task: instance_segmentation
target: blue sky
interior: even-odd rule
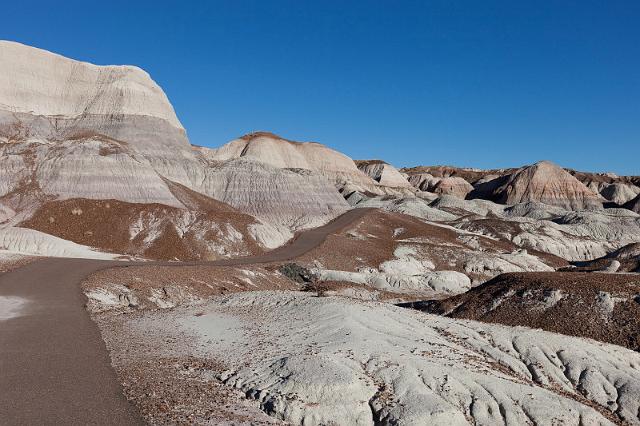
[[[98,64],[134,64],[146,69],[166,91],[193,144],[217,146],[250,131],[268,130],[290,139],[319,141],[356,158],[382,158],[398,166],[446,164],[487,168],[522,165],[546,158],[567,167],[640,175],[640,1],[314,1],[117,1],[5,2],[0,38],[14,40]]]

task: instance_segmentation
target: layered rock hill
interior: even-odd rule
[[[360,192],[381,195],[403,196],[413,194],[413,189],[399,173],[394,173],[392,166],[388,166],[384,178],[375,174],[372,169],[373,177],[359,169],[353,159],[343,154],[318,143],[312,142],[299,142],[291,141],[268,132],[253,132],[216,149],[204,148],[197,148],[202,156],[211,162],[246,160],[257,162],[282,170],[288,170],[292,171],[303,170],[322,176],[336,188],[346,198],[354,192]]]
[[[524,168],[496,169],[485,170],[447,166],[421,166],[401,169],[401,173],[405,174],[410,182],[417,190],[447,194],[447,192],[436,191],[436,186],[441,179],[453,177],[463,179],[474,187],[471,198],[497,201],[500,197],[496,196],[495,189],[507,183],[510,177],[528,167],[537,167],[544,163],[550,166],[554,163],[544,161]],[[623,206],[640,194],[640,176],[619,176],[612,173],[595,173],[583,172],[570,169],[563,169],[595,194],[599,196],[607,207]],[[568,187],[576,186],[575,181],[571,181],[566,175],[560,172],[559,167],[554,167],[556,171],[550,172],[568,183]],[[521,199],[540,198],[534,194],[528,195],[524,193]],[[584,203],[574,203],[579,208],[584,207]],[[562,203],[562,207],[568,207],[567,203]],[[449,191],[449,195],[459,195]],[[588,207],[592,205],[591,201],[587,203]],[[534,190],[530,187],[526,192]],[[580,193],[585,189],[580,188]]]
[[[410,188],[411,186],[405,175],[401,173],[393,166],[381,160],[357,160],[356,164],[359,170],[360,170],[382,185],[391,187],[406,188]]]
[[[542,161],[520,169],[511,174],[503,176],[479,185],[474,192],[470,193],[470,198],[486,198],[499,203],[512,205],[527,202],[538,202],[571,210],[593,209],[602,208],[602,203],[598,196],[564,169],[548,161]]]
[[[464,199],[467,195],[473,191],[475,186],[502,176],[506,173],[513,171],[513,169],[505,170],[485,170],[465,168],[458,168],[450,166],[417,166],[419,167],[407,168],[401,170],[406,176],[411,185],[420,191],[430,192],[442,195],[451,195]]]
[[[240,158],[261,162],[277,168],[302,169],[314,171],[326,176],[337,182],[347,181],[369,185],[373,184],[372,180],[358,169],[353,160],[341,153],[316,142],[297,142],[288,140],[274,134],[263,131],[251,133],[230,142],[217,149],[202,148],[201,151],[206,158],[213,161],[223,161]]]
[[[123,141],[142,152],[174,148],[190,149],[185,132],[164,92],[142,69],[131,66],[98,66],[73,60],[38,49],[7,41],[0,41],[0,64],[3,70],[3,77],[0,81],[0,123],[5,132],[14,131],[7,138],[14,140],[29,137],[50,140],[75,140],[98,134],[116,141]]]
[[[429,191],[437,194],[448,195],[452,195],[464,199],[468,193],[469,193],[474,189],[472,185],[462,178],[458,177],[446,177],[444,178],[436,178],[434,183],[428,187]]]
[[[594,192],[599,194],[606,200],[617,205],[621,206],[634,198],[640,194],[640,178],[636,176],[618,176],[612,173],[587,173],[568,169],[569,172]]]
[[[237,230],[242,234],[264,247],[282,244],[297,229],[322,224],[347,210],[348,204],[323,172],[330,173],[339,153],[325,161],[326,153],[319,144],[305,145],[302,157],[283,157],[271,164],[246,158],[234,159],[230,156],[217,157],[190,145],[185,132],[165,94],[146,72],[131,66],[97,66],[13,42],[0,41],[0,67],[4,70],[0,82],[0,200],[4,227],[32,223],[27,220],[45,204],[71,200],[113,200],[125,203],[168,206],[182,211],[200,212],[175,194],[176,184],[200,195],[227,203],[226,209],[238,209],[255,217],[258,231]],[[343,156],[342,161],[355,177],[370,180]],[[179,223],[172,223],[171,228],[179,227]],[[229,246],[229,253],[237,250]]]
[[[613,183],[605,186],[598,192],[607,200],[612,202],[618,205],[622,205],[640,195],[640,187],[628,184],[620,183]]]
[[[475,188],[465,179],[458,176],[437,177],[425,172],[418,172],[420,173],[407,174],[407,180],[415,189],[426,192],[442,195],[451,195],[463,199]]]

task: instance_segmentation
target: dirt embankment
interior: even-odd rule
[[[256,222],[253,217],[235,211],[222,203],[216,208],[212,208],[193,210],[181,209],[158,204],[140,204],[111,200],[70,199],[68,200],[47,202],[35,212],[31,218],[23,222],[20,226],[33,229],[68,240],[108,252],[149,258],[159,260],[213,260],[217,258],[224,257],[224,253],[215,251],[222,247],[226,253],[236,255],[258,254],[263,252],[248,231],[248,226]]]
[[[463,294],[445,300],[416,302],[402,305],[454,318],[469,319],[512,326],[523,326],[542,329],[563,334],[589,338],[626,347],[640,352],[640,274],[623,274],[554,272],[550,273],[513,273],[503,274]]]

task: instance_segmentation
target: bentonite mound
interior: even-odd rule
[[[407,188],[412,186],[404,175],[399,172],[395,167],[381,160],[357,160],[356,164],[359,170],[360,170],[382,185],[393,187],[402,187]]]
[[[320,297],[316,295],[283,291],[253,291],[219,297],[186,309],[147,311],[142,328],[134,315],[114,315],[110,327],[103,327],[105,339],[114,350],[117,370],[122,377],[141,376],[140,382],[128,381],[126,391],[161,423],[171,414],[164,401],[174,401],[180,407],[202,406],[203,373],[238,391],[240,398],[225,406],[241,410],[248,397],[263,412],[290,424],[331,424],[494,425],[498,424],[575,425],[637,424],[640,392],[640,354],[618,346],[536,330],[460,320],[424,314],[383,303],[357,301],[347,297]],[[208,359],[225,359],[224,369],[201,368],[182,355],[186,351],[207,351]],[[164,376],[138,372],[157,371],[168,364],[180,381],[178,385]],[[205,423],[209,405],[200,410],[193,410],[195,423]],[[219,382],[209,379],[207,388]],[[104,292],[120,291],[110,286]]]
[[[511,205],[530,201],[539,202],[560,207],[571,210],[594,209],[601,208],[602,204],[597,195],[565,170],[549,161],[542,161],[530,166],[522,168],[510,175],[497,178],[491,188],[491,182],[484,183],[482,191],[470,194],[470,198],[488,198],[499,203]]]
[[[438,194],[455,196],[461,198],[465,198],[467,194],[473,190],[473,186],[466,181],[462,178],[458,177],[446,177],[439,180],[430,190],[430,191]]]
[[[280,168],[302,169],[311,170],[322,174],[336,181],[350,181],[370,185],[374,184],[371,178],[357,168],[353,160],[345,155],[318,143],[311,142],[301,143],[288,140],[268,132],[254,132],[232,141],[217,149],[204,149],[203,154],[207,159],[217,161],[224,161],[237,158],[249,159]]]
[[[441,314],[453,318],[461,318],[513,326],[523,326],[542,329],[563,334],[590,338],[627,347],[636,351],[640,351],[640,275],[634,274],[577,273],[563,272],[543,273],[528,272],[503,274],[463,294],[439,301],[418,302],[407,305],[427,312]]]

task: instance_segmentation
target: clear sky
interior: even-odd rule
[[[566,167],[640,175],[640,1],[591,0],[541,1],[475,1],[303,1],[236,0],[224,1],[3,1],[0,38],[13,40],[98,64],[134,64],[146,69],[167,93],[193,144],[217,146],[248,132],[266,129],[289,139],[322,142],[357,159],[381,158],[398,166],[445,164],[486,168],[523,165],[547,158]]]

